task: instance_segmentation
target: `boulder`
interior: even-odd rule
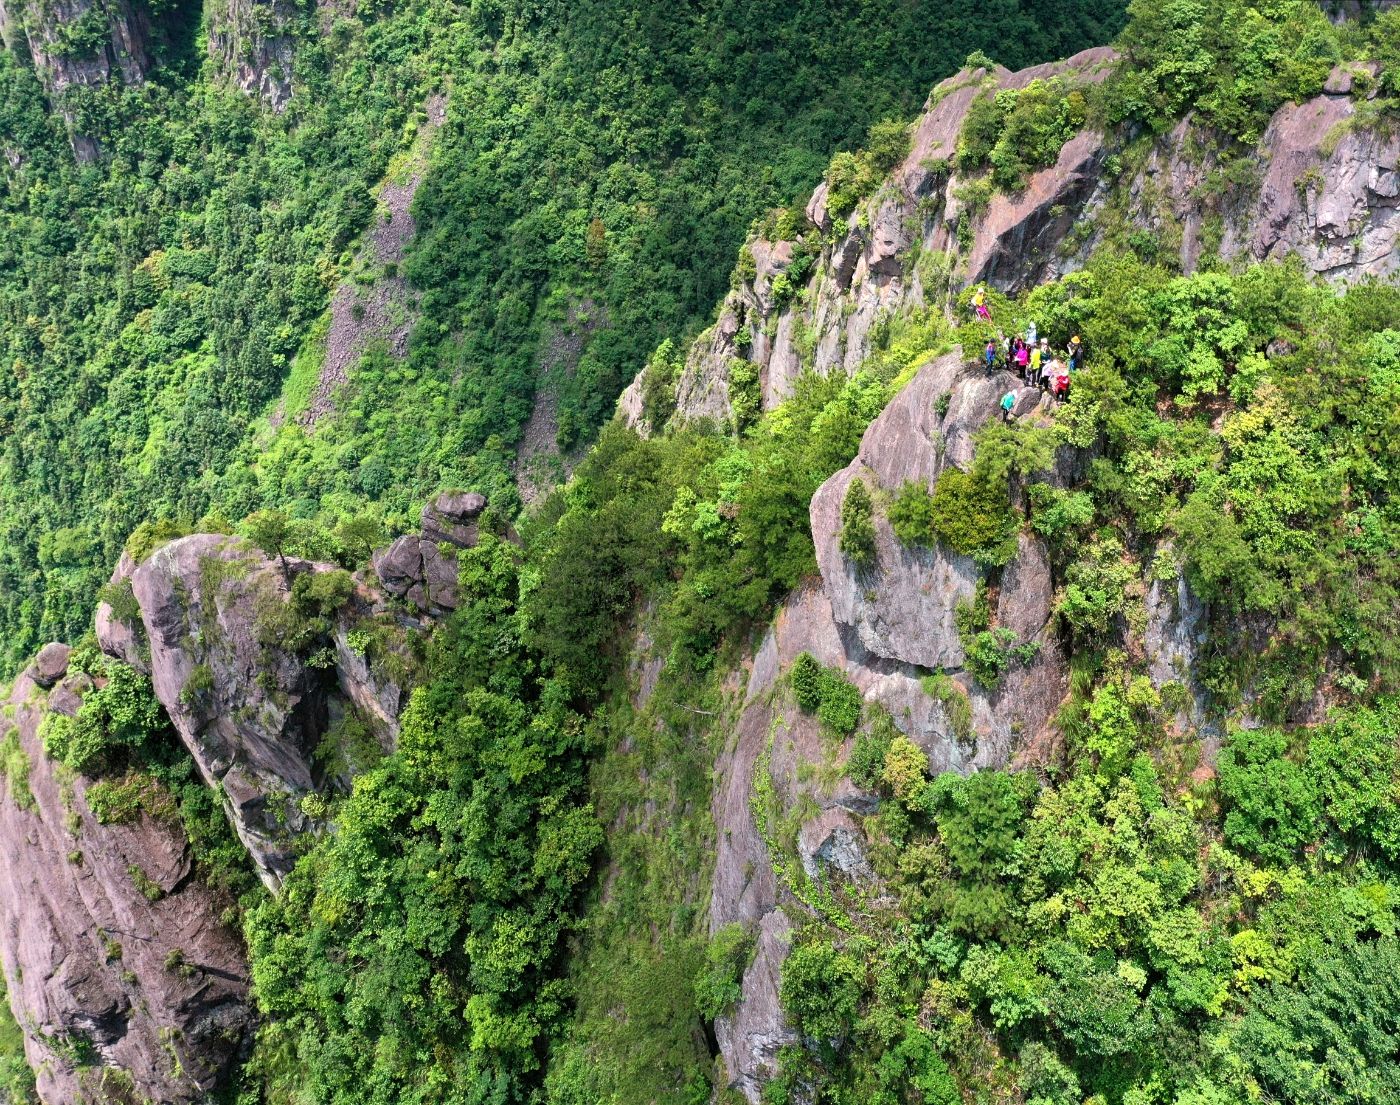
[[[455,560],[445,556],[436,543],[419,535],[403,535],[389,546],[373,555],[373,570],[387,593],[403,600],[423,613],[442,615],[457,606],[457,568]]]
[[[868,882],[874,879],[874,872],[864,852],[864,832],[849,811],[839,807],[834,807],[824,811],[814,819],[803,825],[799,833],[798,848],[805,874],[815,882],[822,882],[835,875],[854,882]]]
[[[57,642],[51,642],[43,646],[28,669],[28,673],[35,684],[46,689],[52,687],[66,674],[71,650],[68,645]]]
[[[423,507],[421,514],[421,531],[426,540],[436,543],[446,543],[465,548],[475,546],[477,539],[477,520],[486,507],[486,498],[477,492],[443,492]]]
[[[68,717],[76,717],[84,698],[94,687],[93,681],[84,673],[79,672],[68,676],[50,692],[48,700],[50,711]]]

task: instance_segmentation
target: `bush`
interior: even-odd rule
[[[874,507],[869,491],[863,479],[855,478],[849,485],[842,503],[841,514],[842,525],[839,542],[842,551],[857,567],[865,567],[872,563],[876,556],[876,536],[873,519]]]
[[[936,539],[954,551],[965,555],[984,556],[994,562],[1005,563],[1014,553],[1015,518],[1004,491],[954,466],[949,466],[938,479],[933,496],[930,525]]]
[[[1234,731],[1219,755],[1217,765],[1217,786],[1227,805],[1223,834],[1231,846],[1281,865],[1290,863],[1300,848],[1318,837],[1320,805],[1314,782],[1300,766],[1286,757],[1286,739],[1283,733],[1273,728]]]
[[[934,513],[933,499],[924,484],[917,481],[906,481],[889,507],[888,518],[894,533],[903,544],[911,546],[929,546],[935,541],[932,525]]]
[[[863,701],[859,689],[845,678],[842,673],[834,669],[826,669],[823,674],[821,702],[818,711],[819,719],[838,734],[849,735],[855,731],[860,722]]]
[[[800,707],[809,712],[817,710],[821,704],[823,672],[822,665],[809,653],[804,651],[795,659],[792,670],[792,682],[795,697]]]
[[[706,1020],[712,1021],[733,1006],[740,999],[742,976],[749,963],[754,943],[752,937],[741,924],[731,923],[720,928],[712,937],[707,948],[705,965],[695,984],[697,1008]]]
[[[822,940],[795,947],[782,967],[781,999],[784,1009],[804,1036],[827,1045],[840,1041],[849,1034],[854,1025],[862,994],[862,971],[860,963],[852,956],[839,952],[830,944]]]

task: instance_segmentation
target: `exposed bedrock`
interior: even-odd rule
[[[85,675],[59,670],[53,645],[40,654],[54,683],[48,692],[29,672],[19,678],[8,701],[13,713],[0,727],[12,733],[27,771],[17,772],[14,756],[7,757],[10,773],[0,788],[0,932],[0,953],[14,1015],[25,1029],[27,1054],[46,1105],[148,1100],[178,1105],[203,1100],[237,1055],[252,1021],[241,941],[220,919],[228,903],[193,875],[193,859],[179,823],[143,812],[125,823],[100,825],[86,802],[90,781],[45,758],[39,737],[41,719],[49,709],[71,714],[92,685]]]

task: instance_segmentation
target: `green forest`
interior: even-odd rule
[[[1332,1105],[1400,1101],[1400,510],[1400,284],[1371,279],[1340,289],[1291,260],[1229,264],[1207,248],[1196,270],[1106,202],[1101,245],[1079,270],[1016,293],[989,292],[994,327],[973,317],[970,288],[887,320],[854,372],[802,372],[789,399],[760,410],[756,378],[731,377],[731,419],[668,422],[686,349],[753,262],[746,237],[785,226],[810,260],[828,244],[800,211],[823,178],[834,210],[856,211],[908,149],[908,126],[940,79],[991,60],[1016,69],[1112,41],[1123,55],[1106,82],[1084,93],[1053,82],[975,100],[956,147],[979,204],[1020,189],[1086,124],[1121,140],[1103,179],[1113,187],[1190,111],[1219,168],[1205,201],[1238,184],[1275,109],[1317,95],[1338,63],[1360,67],[1360,126],[1400,129],[1400,10],[1339,24],[1308,0],[706,2],[675,6],[411,0],[296,13],[296,96],[280,115],[216,79],[193,10],[150,4],[166,28],[152,80],[75,89],[69,104],[104,153],[82,165],[28,58],[0,50],[0,257],[0,676],[15,675],[49,639],[78,644],[69,665],[95,680],[76,715],[45,720],[44,754],[93,782],[86,800],[102,822],[163,815],[182,825],[199,876],[235,905],[259,1017],[254,1041],[214,1100],[236,1105],[738,1105],[717,1056],[715,1021],[733,1014],[756,939],[744,926],[709,927],[715,765],[730,747],[753,651],[786,596],[818,576],[809,504],[822,483],[853,460],[867,428],[930,359],[960,350],[970,365],[997,330],[1082,335],[1090,355],[1049,424],[988,421],[966,468],[889,497],[856,480],[841,509],[841,554],[869,566],[882,514],[906,551],[949,548],[976,563],[978,598],[957,613],[969,674],[987,689],[1034,655],[990,627],[989,597],[1023,534],[1044,539],[1055,586],[1052,624],[1070,667],[1052,751],[1020,767],[938,775],[890,713],[806,652],[776,679],[775,709],[819,724],[832,760],[811,766],[878,796],[862,823],[878,891],[812,878],[795,851],[805,809],[783,809],[763,758],[750,802],[795,926],[777,988],[791,1035],[760,1092],[763,1105]],[[279,892],[262,887],[143,676],[92,643],[94,603],[135,601],[105,584],[123,549],[138,560],[178,535],[211,530],[358,571],[444,487],[485,493],[481,537],[456,559],[462,603],[425,633],[396,745],[320,808],[333,829],[309,836]],[[404,358],[369,348],[313,431],[295,420],[321,364],[332,300],[376,216],[373,187],[415,157],[433,94],[447,98],[412,211],[417,228],[402,268],[415,317]],[[1194,682],[1150,680],[1139,649],[1143,581],[1180,577],[1208,610]],[[533,505],[516,488],[516,451],[542,395],[571,475]],[[350,585],[344,571],[292,589],[288,639],[322,644]],[[0,1102],[34,1102],[19,1024],[0,1000]],[[618,394],[642,369],[649,435],[612,418]],[[663,661],[644,703],[635,693],[641,654]],[[927,671],[930,696],[965,703],[945,673]],[[1059,453],[1084,457],[1070,486],[1050,477]],[[1208,715],[1249,724],[1189,724],[1198,694]],[[551,359],[563,334],[576,363]]]

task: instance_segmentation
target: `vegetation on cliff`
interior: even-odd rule
[[[606,424],[569,482],[505,536],[515,506],[509,459],[538,387],[541,343],[568,326],[589,333],[573,370],[551,377],[561,447],[589,442],[625,379],[665,337],[686,337],[712,307],[751,214],[801,197],[837,145],[878,147],[831,162],[853,211],[898,127],[869,123],[902,112],[971,45],[1026,62],[1114,24],[1113,5],[986,5],[968,35],[950,10],[935,50],[907,5],[874,4],[858,26],[820,5],[716,5],[686,22],[594,2],[558,13],[489,2],[445,15],[427,4],[330,27],[338,58],[304,50],[300,107],[273,119],[186,76],[111,98],[108,161],[78,170],[43,117],[32,75],[0,54],[7,127],[25,145],[0,207],[12,233],[0,269],[7,347],[0,629],[12,665],[43,636],[80,636],[94,591],[136,519],[138,553],[195,523],[222,529],[235,516],[269,553],[311,552],[352,565],[428,491],[448,482],[488,491],[497,517],[459,557],[461,604],[436,627],[394,751],[355,778],[276,896],[258,891],[139,675],[84,651],[77,664],[102,680],[73,719],[49,718],[47,754],[92,777],[91,808],[106,822],[174,803],[205,870],[242,896],[261,1035],[236,1088],[240,1103],[698,1103],[726,1093],[710,1036],[738,998],[755,934],[707,925],[711,769],[734,724],[736,671],[774,607],[815,572],[810,501],[917,368],[957,345],[980,350],[986,326],[949,323],[940,304],[886,321],[854,373],[801,374],[790,399],[760,412],[756,378],[734,373],[731,422],[664,425],[682,359],[662,344],[645,378],[655,435]],[[914,554],[938,546],[971,558],[982,585],[959,619],[970,673],[988,689],[1035,648],[991,627],[989,596],[1023,536],[1046,540],[1058,638],[1072,657],[1054,742],[1027,750],[1021,768],[931,777],[926,754],[842,674],[803,652],[778,690],[820,723],[831,756],[803,767],[875,792],[862,830],[879,894],[792,873],[796,933],[779,988],[793,1034],[763,1100],[924,1105],[1017,1098],[1036,1105],[1324,1105],[1398,1095],[1400,820],[1397,512],[1389,476],[1400,453],[1400,288],[1373,282],[1342,293],[1286,263],[1178,271],[1150,236],[1123,228],[1080,272],[991,304],[999,328],[1082,335],[1091,355],[1049,424],[984,427],[968,469],[890,495],[859,480],[844,495],[840,550],[862,570],[874,562],[881,516]],[[1057,83],[978,101],[958,159],[1013,191],[1089,117],[1162,131],[1195,104],[1223,150],[1238,152],[1282,101],[1316,91],[1338,60],[1379,57],[1377,114],[1392,109],[1400,17],[1338,30],[1306,3],[1137,2],[1124,41],[1131,62],[1083,105]],[[414,130],[407,108],[449,76],[454,104],[415,212],[420,234],[406,266],[423,312],[405,361],[372,350],[320,431],[270,417],[292,358],[307,355],[346,250],[371,216],[366,190]],[[1167,681],[1149,679],[1142,647],[1145,590],[1179,581],[1204,607],[1197,662]],[[812,810],[783,810],[755,793],[776,868]],[[965,737],[971,708],[947,672],[919,674]],[[661,663],[645,696],[628,651],[639,630]],[[0,1091],[11,1092],[13,1046],[0,1023]],[[1073,449],[1084,462],[1067,483],[1047,471]]]

